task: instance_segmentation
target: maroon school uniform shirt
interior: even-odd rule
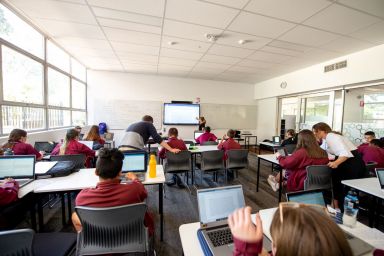
[[[139,180],[135,180],[131,183],[127,184],[121,184],[119,179],[113,179],[115,180],[110,180],[99,182],[95,188],[84,189],[80,192],[76,198],[76,206],[103,207],[110,207],[126,205],[132,204],[139,203],[143,202],[147,197],[147,192],[143,185]],[[154,232],[154,223],[152,218],[148,212],[146,212],[144,222],[145,226],[149,228],[149,233],[152,235]]]
[[[17,181],[12,180],[14,181],[9,181],[0,186],[0,206],[4,206],[17,200],[18,199],[18,195],[19,185],[17,182]]]
[[[312,165],[325,165],[329,162],[328,157],[322,158],[310,158],[307,154],[306,149],[302,148],[295,151],[292,155],[284,157],[280,155],[278,158],[279,164],[282,168],[286,169],[289,173],[287,184],[287,191],[296,191],[304,189],[304,181],[307,175],[306,167]]]
[[[167,143],[170,147],[182,150],[187,150],[187,148],[183,140],[179,139],[175,137],[170,137],[167,142]],[[166,159],[166,153],[168,150],[163,147],[160,151],[159,154],[160,158],[164,159],[165,157]]]
[[[202,144],[205,142],[210,141],[216,141],[217,139],[217,137],[212,133],[204,132],[206,133],[201,134],[196,140],[197,143]]]
[[[86,157],[86,161],[85,166],[88,168],[92,167],[91,166],[91,159],[95,156],[95,152],[96,151],[92,150],[85,145],[81,143],[76,140],[70,140],[68,144],[65,153],[65,155],[79,154],[84,154]],[[51,153],[51,155],[59,155],[60,151],[61,144],[58,144]]]
[[[224,160],[226,160],[228,158],[227,153],[228,150],[235,149],[241,149],[241,145],[232,138],[228,138],[227,140],[223,141],[222,140],[218,146],[219,151],[220,150],[224,150]]]
[[[32,145],[22,142],[17,142],[13,145],[12,149],[14,153],[14,155],[35,155],[37,159],[41,157],[41,154],[35,149],[34,149]]]
[[[382,148],[377,147],[373,146],[365,146],[363,147],[359,147],[358,150],[359,153],[362,154],[363,161],[364,161],[366,165],[369,162],[376,162],[377,164],[376,168],[384,168],[384,149]]]

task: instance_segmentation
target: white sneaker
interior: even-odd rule
[[[268,178],[268,180],[267,180],[269,184],[275,193],[279,188],[279,183],[278,183],[273,180]]]

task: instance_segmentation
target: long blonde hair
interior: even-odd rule
[[[65,138],[62,145],[60,147],[59,155],[65,155],[66,150],[70,141],[75,139],[75,138],[79,136],[79,132],[75,129],[68,129]]]
[[[298,135],[298,142],[296,148],[297,149],[303,148],[306,150],[307,154],[310,158],[327,158],[328,156],[325,150],[322,149],[317,142],[316,138],[313,133],[312,131],[305,129],[301,131],[300,131]]]

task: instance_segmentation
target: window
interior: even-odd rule
[[[37,108],[14,106],[8,106],[2,105],[2,119],[3,129],[2,134],[10,133],[14,128],[19,128],[27,130],[37,130],[45,128],[45,108]]]
[[[311,97],[307,98],[305,113],[305,121],[306,123],[311,122],[328,122],[328,118],[329,96],[319,96],[315,97]]]
[[[48,105],[52,106],[69,107],[70,107],[70,90],[69,77],[57,71],[50,68],[48,68]]]
[[[8,101],[23,102],[27,103],[42,104],[44,103],[43,80],[43,65],[7,47],[3,46],[2,49],[2,55],[3,93],[3,100]]]
[[[51,64],[56,66],[64,71],[68,73],[70,72],[70,58],[68,54],[50,41],[47,41],[47,61]]]
[[[0,37],[9,42],[38,57],[44,59],[44,39],[43,35],[38,32],[31,26],[18,17],[7,8],[0,4]]]
[[[81,109],[86,109],[86,85],[73,79],[72,80],[72,108]]]
[[[49,128],[66,127],[71,125],[70,118],[70,112],[69,110],[53,109],[49,109],[48,112],[49,124]]]
[[[86,112],[78,111],[72,111],[72,125],[75,126],[79,125],[82,126],[86,125]]]
[[[71,74],[75,77],[83,81],[86,81],[86,69],[83,65],[73,58],[71,58]]]
[[[378,93],[364,94],[364,101],[362,104],[364,105],[363,116],[364,119],[367,120],[372,119],[370,120],[375,120],[379,119],[384,120],[384,92],[380,92],[382,93]]]

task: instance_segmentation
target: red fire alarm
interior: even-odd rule
[[[362,99],[360,102],[360,107],[364,107],[364,101]]]

